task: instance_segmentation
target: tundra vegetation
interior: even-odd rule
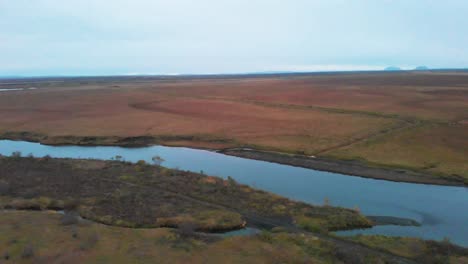
[[[468,136],[468,76],[467,72],[443,71],[418,72],[303,74],[236,76],[180,77],[95,77],[47,79],[10,80],[0,83],[0,87],[11,88],[32,85],[39,89],[4,93],[0,94],[0,135],[4,138],[26,139],[51,144],[107,145],[136,145],[159,144],[217,149],[244,147],[346,161],[350,160],[377,168],[398,168],[420,172],[428,177],[439,177],[461,183],[468,183]]]
[[[344,162],[351,162],[374,168],[406,170],[463,184],[468,183],[468,73],[444,71],[439,72],[315,74],[190,77],[89,77],[80,78],[9,80],[0,82],[0,88],[30,85],[39,88],[34,90],[12,91],[0,94],[0,138],[37,141],[48,144],[104,145],[138,146],[156,144],[216,149],[246,148]],[[133,164],[125,162],[121,156],[115,156],[114,161],[79,160],[27,157],[16,151],[11,157],[0,157],[0,262],[29,263],[47,263],[51,261],[71,263],[127,263],[131,262],[214,263],[468,263],[466,249],[455,246],[448,241],[425,241],[414,238],[394,238],[382,236],[356,236],[345,239],[333,237],[330,231],[372,226],[372,222],[355,210],[333,207],[327,199],[322,206],[305,204],[239,184],[232,178],[224,179],[163,167],[164,159],[154,156],[152,166],[143,161]],[[252,236],[225,238],[215,233],[243,228],[247,226],[268,230]]]
[[[0,206],[7,209],[56,210],[77,211],[82,217],[105,224],[126,227],[179,227],[183,224],[192,224],[195,230],[212,232],[239,229],[249,222],[262,224],[262,219],[266,219],[270,222],[288,226],[296,226],[325,233],[329,231],[361,227],[370,227],[372,223],[354,210],[328,206],[316,206],[294,201],[240,184],[230,177],[226,180],[201,174],[150,165],[141,160],[135,164],[124,162],[112,161],[83,160],[19,157],[0,157]]]
[[[143,160],[134,164],[122,161],[104,161],[23,157],[16,155],[9,157],[0,157],[0,251],[2,261],[18,263],[40,263],[52,260],[70,263],[97,263],[102,262],[125,263],[138,261],[144,263],[220,263],[362,263],[416,263],[422,259],[429,263],[463,263],[468,257],[467,250],[453,245],[446,241],[439,242],[405,238],[390,238],[378,236],[358,236],[345,240],[332,236],[328,231],[371,226],[371,222],[355,210],[333,207],[325,199],[325,206],[316,206],[294,201],[239,184],[232,178],[225,179],[146,164]],[[237,237],[226,237],[216,232],[242,228],[246,225],[266,230],[256,235]]]
[[[458,264],[468,262],[468,251],[452,245],[446,242],[424,241],[417,239],[362,236],[352,239],[371,246],[371,251],[353,244],[332,243],[311,234],[292,233],[279,230],[266,231],[254,236],[230,237],[224,238],[212,235],[199,235],[166,228],[140,229],[110,226],[82,220],[66,225],[62,223],[63,216],[51,211],[0,211],[0,262],[5,263],[48,263],[52,262],[73,263],[243,263],[361,263],[369,264],[376,263],[451,263]],[[400,262],[387,252],[403,257]]]

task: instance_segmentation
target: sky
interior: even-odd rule
[[[389,66],[397,66],[407,69],[422,65],[432,68],[468,68],[468,1],[464,0],[314,0],[90,0],[0,0],[0,76],[15,75],[35,76],[42,75],[109,75],[132,74],[201,74],[287,71],[379,70]]]

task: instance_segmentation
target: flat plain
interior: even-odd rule
[[[132,137],[147,136],[159,138],[159,144],[217,149],[242,147],[342,160],[357,160],[369,166],[411,169],[437,177],[451,178],[467,183],[468,176],[468,75],[465,71],[415,72],[258,75],[154,77],[98,77],[0,80],[0,89],[37,87],[33,90],[3,92],[0,96],[0,133],[34,133],[48,137],[48,143],[62,143],[64,136],[75,137]]]
[[[135,146],[157,144],[221,150],[225,154],[288,164],[333,171],[335,167],[345,163],[338,172],[369,177],[388,171],[385,179],[440,184],[468,184],[468,72],[441,71],[437,72],[299,74],[219,76],[34,78],[0,80],[0,89],[13,89],[0,93],[0,139],[28,140],[51,144]],[[450,240],[426,241],[417,238],[365,235],[338,237],[329,231],[366,227],[379,224],[377,218],[361,215],[359,208],[349,209],[330,206],[326,198],[323,206],[306,204],[237,183],[233,178],[224,179],[197,173],[150,165],[142,161],[131,163],[120,160],[108,161],[23,157],[18,152],[0,159],[0,262],[31,263],[129,263],[364,263],[468,263],[468,249],[451,244]],[[256,234],[228,236],[215,233],[233,230],[244,230],[245,226],[256,229]]]

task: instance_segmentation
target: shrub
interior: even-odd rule
[[[14,209],[20,210],[31,209],[39,210],[40,209],[38,205],[32,202],[32,200],[24,199],[15,199],[11,201],[9,206]]]
[[[205,210],[197,212],[193,217],[196,223],[198,223],[201,229],[210,230],[217,230],[215,229],[222,230],[229,229],[238,228],[244,225],[245,223],[242,217],[239,213],[235,212],[228,211],[222,210]]]
[[[46,197],[40,197],[36,199],[34,199],[38,205],[41,210],[44,210],[49,208],[52,203],[52,200],[50,198]]]
[[[227,179],[230,186],[236,186],[237,184],[237,183],[234,178],[233,178],[230,176],[228,176]]]
[[[99,239],[99,235],[97,233],[93,233],[89,235],[81,242],[80,247],[81,250],[89,250],[93,248],[98,243]]]
[[[271,229],[271,232],[274,233],[281,233],[288,232],[288,229],[284,227],[275,227]]]
[[[262,230],[262,231],[258,236],[259,239],[264,242],[271,243],[273,240],[273,235],[269,232],[265,230]]]
[[[14,151],[13,153],[12,151],[11,157],[16,158],[20,158],[22,154],[21,153],[20,151]]]
[[[71,212],[66,212],[62,217],[60,221],[61,224],[64,225],[74,225],[78,223],[78,217],[77,213]]]
[[[154,156],[153,158],[152,156],[152,160],[155,165],[160,166],[161,166],[161,164],[165,161],[162,157],[158,156]]]
[[[123,181],[125,181],[132,182],[136,180],[136,177],[131,175],[121,175],[123,176],[119,176],[119,179]]]
[[[326,220],[307,217],[305,216],[301,216],[296,218],[296,225],[308,231],[320,233],[327,233],[328,231],[327,224]]]
[[[191,222],[184,222],[178,225],[178,231],[182,238],[183,237],[190,237],[194,236],[197,226],[195,223]]]
[[[30,199],[34,198],[38,196],[40,192],[35,188],[29,188],[31,189],[27,189],[22,193],[21,197],[22,196],[23,198]]]
[[[34,256],[34,246],[33,248],[32,244],[27,244],[23,249],[21,256],[23,258],[30,258]]]
[[[78,239],[78,229],[76,225],[74,225],[74,227],[73,225],[71,229],[72,235],[72,237],[76,239],[77,237]]]
[[[65,211],[73,211],[77,209],[79,207],[80,201],[76,199],[70,199],[66,201],[65,201],[63,206]]]
[[[9,194],[10,190],[10,186],[9,183],[0,180],[0,195],[5,195]]]

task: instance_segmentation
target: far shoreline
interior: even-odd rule
[[[194,138],[179,138],[177,135],[172,138],[167,138],[163,136],[138,136],[134,137],[102,136],[95,137],[91,136],[54,136],[50,137],[42,134],[27,132],[7,132],[0,134],[0,140],[24,141],[38,143],[51,146],[110,146],[132,148],[148,147],[152,146],[183,147],[210,151],[226,155],[249,159],[262,161],[315,170],[341,174],[349,176],[380,180],[418,184],[424,184],[444,186],[448,186],[467,187],[467,183],[462,179],[458,180],[453,178],[443,178],[438,175],[420,172],[404,168],[389,168],[368,166],[358,161],[353,161],[341,160],[317,156],[318,157],[312,157],[296,154],[261,150],[252,148],[235,148],[203,147],[210,144],[227,143],[220,139],[205,143],[202,139],[199,143]],[[178,140],[186,142],[194,142],[196,146],[188,144],[170,144]]]

